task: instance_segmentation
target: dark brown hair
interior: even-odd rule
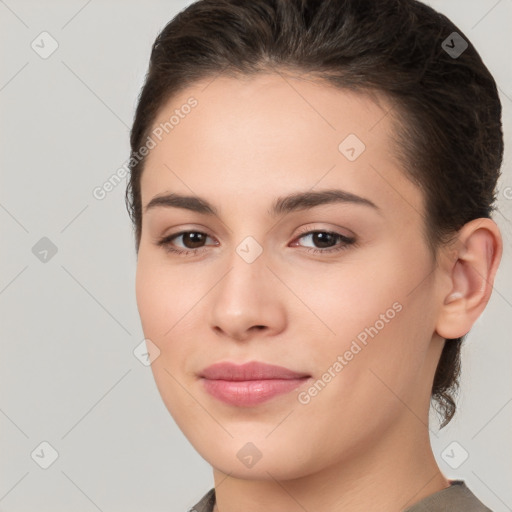
[[[126,204],[135,229],[136,252],[140,245],[142,215],[140,182],[145,160],[138,154],[150,133],[159,111],[172,97],[198,81],[221,74],[240,77],[289,69],[298,76],[308,74],[342,89],[381,94],[388,99],[397,122],[396,143],[405,174],[423,190],[426,205],[425,234],[431,249],[447,243],[464,224],[475,218],[491,217],[503,154],[503,138],[501,126],[501,106],[495,81],[466,36],[448,18],[416,0],[200,0],[185,8],[166,25],[154,42],[145,83],[140,94],[131,133],[130,179],[126,192]],[[434,378],[432,396],[436,409],[443,419],[441,429],[452,419],[456,408],[454,397],[459,385],[461,347],[464,337],[446,341]]]

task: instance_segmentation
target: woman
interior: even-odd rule
[[[466,36],[444,16],[414,0],[202,0],[187,7],[164,28],[153,45],[149,71],[139,99],[131,136],[131,175],[126,199],[134,225],[138,258],[136,289],[138,307],[157,386],[169,412],[200,455],[213,466],[215,485],[192,510],[202,511],[353,511],[488,510],[461,480],[448,480],[437,466],[429,440],[429,407],[432,399],[445,426],[454,415],[461,342],[488,303],[502,251],[501,235],[491,216],[503,150],[499,100],[495,82]]]

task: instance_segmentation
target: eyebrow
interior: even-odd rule
[[[272,217],[297,211],[310,209],[320,205],[336,203],[350,203],[370,207],[380,213],[380,208],[374,203],[368,199],[343,190],[335,189],[327,189],[329,190],[298,192],[280,197],[276,199],[267,213]],[[202,214],[216,216],[220,216],[217,208],[206,200],[197,196],[183,195],[175,193],[164,194],[153,197],[145,207],[144,212],[157,207],[182,208]]]

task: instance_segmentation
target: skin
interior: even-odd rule
[[[385,100],[336,89],[314,81],[271,72],[244,80],[221,76],[191,86],[162,107],[154,126],[165,121],[193,95],[199,104],[149,152],[141,182],[143,207],[154,197],[172,192],[202,197],[218,208],[217,217],[175,207],[156,207],[144,211],[136,277],[136,296],[144,334],[161,351],[151,366],[161,397],[177,424],[201,456],[213,466],[218,511],[399,511],[450,485],[434,459],[429,440],[428,415],[433,376],[446,337],[454,338],[467,333],[486,305],[501,254],[501,237],[492,219],[477,219],[463,227],[456,242],[439,251],[436,264],[424,238],[425,208],[422,192],[406,177],[390,141],[394,126]],[[312,376],[299,388],[252,408],[236,407],[219,401],[205,391],[197,373],[214,362],[229,361],[239,364],[254,360],[280,365]],[[325,204],[272,218],[267,211],[275,199],[294,192],[341,189],[372,201],[378,208],[350,202]],[[298,402],[298,394],[308,390],[350,347],[353,340],[397,303],[402,309],[306,404]],[[183,230],[206,233],[209,237],[195,246],[185,237],[174,238],[173,248],[200,252],[184,256],[168,252],[157,240]],[[322,246],[304,231],[334,231],[357,240],[338,252],[321,252],[344,245],[338,238]],[[353,132],[367,147],[355,161],[349,161],[338,149],[338,144]],[[235,251],[248,235],[255,239],[263,251],[251,264]],[[261,460],[247,468],[236,455],[250,441],[261,452]]]

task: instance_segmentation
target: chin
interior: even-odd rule
[[[213,452],[211,443],[206,444],[203,437],[199,444],[192,443],[197,452],[215,469],[234,478],[253,480],[291,480],[305,476],[312,472],[312,461],[305,458],[301,445],[286,446],[280,441],[275,446],[270,440],[250,442],[251,436],[245,436],[242,442],[239,438],[231,438],[223,444],[217,443]]]

